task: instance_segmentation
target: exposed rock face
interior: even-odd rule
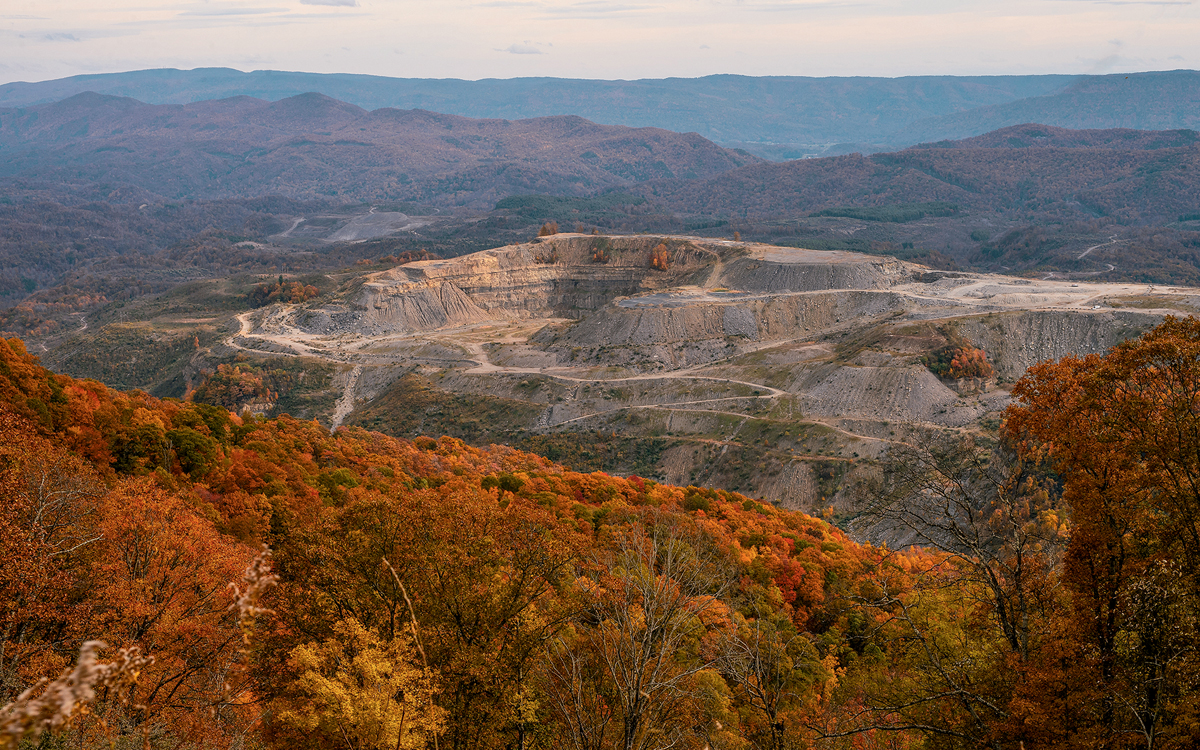
[[[900,308],[904,302],[895,293],[867,291],[843,291],[839,292],[817,292],[779,296],[739,294],[715,298],[711,295],[680,295],[669,299],[635,298],[607,306],[569,330],[562,338],[562,343],[574,346],[596,345],[642,347],[735,338],[756,341],[778,340],[814,334],[842,324],[858,324]]]
[[[660,238],[562,235],[527,244],[490,250],[452,259],[413,263],[375,275],[366,281],[353,303],[362,310],[361,326],[374,333],[428,331],[491,320],[537,317],[579,318],[620,296],[678,285],[718,260],[716,253],[690,241],[672,241],[672,266],[665,272],[650,269],[650,252]]]
[[[1003,316],[1000,320],[984,318],[967,318],[960,324],[959,329],[966,337],[988,353],[999,375],[1009,379],[1019,378],[1030,366],[1039,362],[1071,355],[1081,356],[1092,353],[1101,353],[1124,340],[1140,334],[1161,321],[1163,315],[1136,311],[1098,311],[1087,310],[1068,313],[1049,311],[1014,312]]]
[[[907,278],[911,273],[911,266],[889,257],[878,258],[852,253],[811,251],[778,248],[761,253],[761,257],[742,257],[728,264],[721,275],[722,284],[731,288],[759,292],[798,292],[849,289],[885,289]]]
[[[487,312],[474,303],[464,291],[452,283],[435,281],[391,286],[386,293],[371,289],[363,294],[366,312],[362,317],[362,323],[377,331],[419,330],[432,330],[452,326],[462,326],[487,320],[491,317]]]
[[[847,289],[882,290],[911,276],[911,267],[893,259],[684,238],[558,235],[527,244],[485,251],[453,259],[412,263],[370,277],[352,303],[362,311],[358,324],[369,333],[429,331],[498,319],[541,317],[581,318],[597,309],[620,320],[597,324],[603,329],[612,328],[609,344],[640,345],[730,336],[759,339],[760,321],[773,294]],[[660,244],[666,247],[669,263],[666,271],[651,267],[651,252]],[[658,298],[652,293],[676,287],[691,288],[691,294]],[[860,315],[853,301],[832,315]],[[704,291],[735,288],[739,293],[713,297]],[[633,298],[617,308],[609,304],[622,295]],[[697,302],[714,308],[696,316]]]

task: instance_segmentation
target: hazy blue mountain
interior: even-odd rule
[[[1077,79],[1070,76],[1045,76],[858,78],[753,77],[722,75],[691,79],[680,78],[615,81],[542,78],[494,79],[478,81],[392,78],[361,75],[332,75],[269,71],[241,72],[223,67],[185,71],[169,69],[80,76],[38,83],[14,83],[0,86],[0,107],[20,107],[56,101],[87,91],[126,97],[153,104],[180,104],[242,95],[273,101],[312,91],[370,110],[381,108],[420,109],[475,118],[523,119],[572,113],[602,124],[658,127],[679,132],[696,132],[709,139],[728,145],[784,144],[770,154],[777,158],[818,152],[831,143],[891,143],[889,136],[902,128],[932,118],[1059,92]]]
[[[1112,129],[1151,130],[1200,129],[1200,71],[1179,71],[1081,77],[1057,92],[930,118],[907,126],[893,139],[906,144],[970,137],[1025,123],[1035,123],[1073,129]]]
[[[242,72],[225,68],[185,70],[165,69],[78,76],[36,83],[12,83],[0,86],[0,107],[21,107],[57,101],[87,91],[135,99],[152,104],[182,104],[241,95],[275,101],[314,91],[368,110],[383,108],[421,109],[473,118],[523,119],[571,114],[602,124],[657,127],[678,132],[695,132],[724,146],[741,147],[774,160],[843,153],[891,150],[922,142],[970,137],[1015,124],[1034,123],[1078,129],[1126,128],[1143,130],[1200,128],[1200,73],[1191,70],[1097,76],[928,76],[893,78],[840,78],[716,76],[622,81],[529,78],[477,80],[392,78],[379,76],[269,71]]]

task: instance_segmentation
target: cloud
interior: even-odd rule
[[[1129,62],[1119,54],[1124,42],[1120,39],[1111,39],[1108,43],[1112,50],[1111,54],[1105,55],[1094,61],[1087,73],[1095,75],[1109,73],[1113,71],[1118,65]]]
[[[476,7],[520,10],[525,9],[534,13],[539,20],[604,20],[664,10],[664,5],[625,0],[532,0],[485,0],[476,3]],[[870,6],[870,0],[708,0],[708,4],[735,8],[740,11],[781,12],[840,10]]]
[[[177,15],[184,16],[227,16],[260,15],[284,12],[288,9],[280,7],[256,8],[235,7],[225,6],[220,6],[209,8],[205,7],[181,12]]]
[[[1104,5],[1129,6],[1190,6],[1195,4],[1195,0],[1069,0],[1067,1]]]
[[[60,41],[73,42],[80,42],[84,40],[72,33],[68,32],[48,32],[44,33],[32,32],[25,33],[5,30],[0,32],[0,34],[14,38],[35,41],[62,42]]]
[[[325,6],[344,7],[358,7],[358,0],[300,0],[301,5]]]
[[[1122,62],[1123,58],[1116,54],[1111,54],[1096,61],[1087,72],[1090,74],[1100,74],[1112,72],[1118,64]]]
[[[0,36],[25,40],[32,42],[89,42],[105,39],[132,36],[140,33],[132,30],[113,28],[85,28],[72,31],[20,31],[0,29]],[[22,64],[21,69],[34,69]]]
[[[837,0],[832,0],[825,2],[785,2],[764,2],[739,4],[739,8],[751,11],[770,13],[780,13],[826,11],[834,11],[870,7],[870,2],[844,2]]]
[[[517,55],[536,55],[545,54],[544,51],[535,46],[526,43],[524,44],[514,44],[504,49],[499,49],[496,51],[506,52]]]
[[[659,9],[659,6],[640,4],[627,4],[602,0],[581,0],[577,2],[564,3],[556,2],[544,2],[528,5],[531,9],[539,12],[538,18],[545,20],[601,20]],[[505,7],[498,3],[492,7]]]

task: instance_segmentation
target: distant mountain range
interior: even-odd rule
[[[516,194],[584,195],[652,179],[700,179],[761,160],[749,154],[722,148],[696,134],[682,134],[660,129],[599,125],[575,116],[555,116],[516,121],[471,119],[419,110],[378,109],[371,111],[318,94],[304,94],[273,102],[244,96],[184,105],[152,105],[121,97],[84,92],[59,102],[18,109],[0,109],[0,177],[66,194],[105,184],[103,199],[124,202],[190,199],[221,199],[276,195],[290,198],[420,202],[490,209],[501,197]]]
[[[869,156],[859,154],[771,163],[745,152],[721,147],[695,133],[599,124],[565,114],[521,120],[475,119],[420,110],[381,108],[372,111],[316,93],[302,94],[273,102],[244,96],[185,104],[148,104],[124,97],[85,93],[47,104],[0,110],[0,179],[12,197],[39,195],[70,204],[98,200],[115,203],[242,199],[271,195],[294,200],[420,204],[488,212],[506,197],[525,195],[585,197],[623,189],[678,215],[706,219],[803,217],[820,211],[850,207],[880,209],[922,202],[946,203],[971,212],[1043,221],[1103,219],[1129,225],[1169,224],[1200,209],[1200,137],[1195,130],[1069,129],[1027,123],[956,141],[942,140]]]
[[[1049,222],[1101,219],[1127,225],[1167,224],[1200,209],[1200,134],[1191,130],[1149,132],[1129,130],[1074,131],[1037,125],[1020,125],[973,138],[919,145],[895,152],[750,165],[697,181],[653,181],[632,189],[683,214],[698,216],[794,217],[836,207],[885,208],[920,202],[938,202],[955,205],[957,210]]]
[[[12,83],[0,86],[0,107],[22,107],[59,101],[86,91],[137,99],[152,104],[181,104],[239,96],[275,101],[314,91],[367,110],[383,108],[422,109],[474,118],[522,119],[573,114],[601,124],[694,132],[725,146],[741,147],[771,159],[891,150],[923,142],[971,137],[1016,124],[1033,123],[1078,129],[1200,129],[1200,72],[1188,70],[1094,76],[1033,76],[860,78],[751,77],[723,75],[700,78],[617,81],[529,78],[468,81],[266,71],[243,72],[219,67],[186,71],[167,69],[81,76],[37,83]]]

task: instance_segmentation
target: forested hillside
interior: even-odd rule
[[[1102,219],[1119,224],[1168,224],[1191,212],[1200,200],[1200,146],[1193,131],[1160,134],[1114,131],[1065,133],[1035,126],[1023,126],[960,142],[927,144],[887,154],[859,155],[751,165],[703,180],[655,183],[630,189],[654,196],[679,213],[754,217],[797,216],[836,206],[889,206],[918,202],[954,203],[958,210],[1047,221]]]
[[[45,312],[86,312],[103,303],[161,291],[191,280],[248,271],[328,270],[351,266],[357,261],[426,250],[448,256],[528,238],[543,219],[511,211],[487,218],[496,205],[515,195],[548,194],[604,208],[607,219],[660,211],[641,198],[611,191],[652,178],[697,179],[761,160],[746,153],[722,148],[692,133],[601,125],[567,116],[518,121],[472,119],[417,110],[379,109],[371,112],[313,93],[272,102],[243,97],[181,105],[151,105],[123,98],[83,93],[64,101],[22,109],[0,109],[0,307],[11,307],[33,294],[25,308],[0,323],[0,331],[35,336]],[[401,247],[352,247],[353,242],[396,235]],[[568,204],[564,229],[597,213]]]
[[[694,133],[682,134],[659,129],[599,125],[574,115],[522,120],[479,120],[421,110],[364,109],[318,94],[304,94],[275,102],[239,97],[182,105],[150,105],[130,99],[86,93],[59,102],[23,109],[0,109],[0,177],[26,180],[68,193],[79,184],[97,183],[126,191],[125,202],[243,198],[276,195],[308,201],[338,195],[341,200],[409,201],[488,209],[506,195],[535,192],[579,195],[660,177],[704,178],[760,159],[720,147]]]
[[[450,438],[403,441],[354,428],[330,434],[314,422],[235,416],[218,407],[116,391],[45,371],[15,338],[0,344],[0,483],[8,500],[0,511],[0,702],[0,744],[31,747],[660,748],[926,747],[931,748],[1187,748],[1200,742],[1198,537],[1200,321],[1168,319],[1160,328],[1107,354],[1040,365],[1017,385],[1001,443],[978,438],[914,445],[885,472],[872,512],[927,545],[901,551],[859,544],[830,524],[734,493],[577,472],[505,447],[474,448]]]

